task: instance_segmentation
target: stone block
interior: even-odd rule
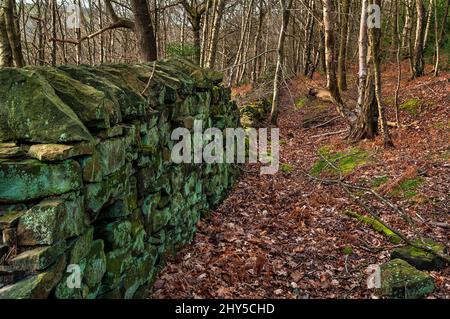
[[[59,195],[82,188],[81,171],[79,164],[75,161],[69,160],[53,164],[48,164],[35,160],[30,159],[21,161],[4,160],[0,160],[0,202],[22,202],[45,197]]]

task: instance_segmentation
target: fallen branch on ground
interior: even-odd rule
[[[312,136],[311,138],[321,137],[326,136],[335,135],[347,132],[350,130],[347,129],[342,130],[333,132],[326,133]]]
[[[305,171],[300,170],[302,173],[311,179],[327,184],[336,184],[342,187],[350,197],[379,223],[391,231],[396,235],[404,242],[408,245],[432,254],[442,259],[448,263],[450,263],[450,256],[442,253],[437,252],[422,242],[424,246],[418,245],[410,240],[398,230],[393,227],[388,225],[379,217],[374,208],[370,208],[359,198],[352,193],[350,189],[362,190],[371,193],[376,198],[383,203],[386,204],[400,215],[409,225],[413,227],[415,233],[421,240],[422,236],[417,231],[414,223],[408,215],[400,210],[397,206],[377,193],[373,190],[369,188],[344,182],[342,180],[342,174],[339,169],[333,164],[329,162],[326,158],[322,156],[328,163],[340,172],[339,179],[324,179],[313,176]]]
[[[450,229],[450,224],[441,222],[429,222],[430,225],[443,228]]]
[[[330,123],[340,118],[340,116],[339,116],[332,118],[329,120],[325,122],[312,127],[310,128],[312,129],[319,128],[325,126]]]

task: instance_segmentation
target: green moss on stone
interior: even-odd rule
[[[394,249],[391,255],[392,259],[398,258],[402,259],[406,261],[413,266],[420,270],[437,270],[445,267],[445,262],[439,257],[422,249],[411,246],[402,246]],[[447,248],[442,244],[432,241],[434,240],[426,239],[422,241],[420,240],[415,240],[413,243],[418,246],[426,247],[433,250],[437,253],[444,254]]]
[[[65,256],[61,256],[56,264],[46,271],[35,275],[30,276],[14,284],[0,288],[0,299],[47,299],[53,289],[60,280],[64,271],[65,265],[66,265]]]
[[[434,291],[435,287],[433,278],[429,275],[416,269],[401,259],[395,259],[386,263],[381,266],[381,291],[382,295],[389,298],[402,299],[414,299],[423,297]]]
[[[0,195],[0,201],[13,202],[27,201],[44,197],[58,195],[80,189],[82,185],[80,165],[77,162],[69,160],[53,164],[48,164],[29,159],[21,161],[5,160],[0,160]]]
[[[60,99],[48,82],[35,71],[15,68],[1,68],[0,73],[0,119],[0,142],[11,140],[26,141],[40,143],[59,143],[79,141],[88,141],[92,140],[92,136],[73,110]]]

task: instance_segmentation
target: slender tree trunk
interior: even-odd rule
[[[336,73],[336,66],[334,38],[334,34],[332,14],[332,0],[323,0],[323,16],[325,39],[325,61],[326,65],[327,87],[335,100],[339,103],[341,103],[341,98],[339,93],[337,80]]]
[[[80,65],[81,63],[82,57],[82,53],[81,34],[81,18],[80,21],[80,25],[76,27],[76,32],[77,42],[78,42],[76,46],[76,61],[77,65]],[[79,0],[77,0],[76,3],[80,11],[80,15],[82,11],[81,5],[81,1]],[[55,0],[55,4],[56,2],[56,0]]]
[[[439,40],[437,36],[438,32],[438,27],[437,4],[437,0],[434,0],[434,11],[435,17],[434,22],[435,40],[435,51],[436,49],[434,72],[434,76],[438,76],[439,72],[440,49]]]
[[[433,0],[430,0],[429,3],[427,13],[426,25],[425,30],[423,43],[424,51],[426,47],[431,23],[431,18],[433,14]]]
[[[201,16],[196,16],[192,18],[191,22],[193,33],[194,43],[195,49],[194,60],[197,65],[200,65],[201,61],[201,34],[200,36],[201,28]]]
[[[20,35],[20,31],[16,22],[15,14],[16,8],[15,0],[4,0],[5,25],[8,38],[11,49],[14,62],[16,67],[23,67],[25,63],[24,64],[24,59],[22,49]]]
[[[257,31],[254,44],[253,51],[253,55],[255,58],[258,54],[259,45],[260,45],[262,29],[264,20],[265,12],[263,0],[260,0],[259,5],[259,18]],[[258,74],[257,73],[259,59],[257,58],[253,61],[252,65],[251,82],[254,83],[257,81]]]
[[[401,54],[402,50],[401,45],[401,36],[399,31],[400,29],[399,5],[399,0],[396,0],[396,8],[394,28],[394,34],[396,35],[397,39],[397,50],[396,54],[397,72],[397,80],[395,94],[394,98],[395,108],[396,123],[397,127],[400,127],[399,104],[399,92],[400,88],[402,71],[401,68]]]
[[[105,39],[103,32],[100,36],[100,63],[104,63],[105,61],[105,47],[104,49]],[[99,22],[99,28],[102,29],[103,27],[103,21],[102,4],[102,0],[98,0],[99,19],[98,24]]]
[[[247,13],[243,19],[243,26],[241,30],[241,35],[237,51],[233,65],[230,72],[229,81],[230,86],[233,82],[234,74],[235,74],[236,66],[240,63],[241,53],[243,49],[245,38],[249,24],[250,20],[250,18],[253,8],[254,0],[250,0],[249,7]],[[285,0],[280,0],[283,1]]]
[[[272,107],[269,119],[270,123],[276,125],[278,120],[278,115],[279,105],[278,107],[279,99],[279,94],[280,84],[282,77],[282,71],[284,59],[284,46],[286,34],[286,30],[289,23],[290,11],[289,11],[292,5],[292,0],[280,0],[282,11],[282,20],[277,49],[277,60],[274,81]]]
[[[314,61],[312,61],[312,51],[314,43],[314,39],[313,37],[315,25],[314,13],[315,5],[315,1],[311,1],[311,5],[309,6],[310,10],[308,10],[308,18],[305,33],[305,44],[303,56],[304,74],[306,76],[310,74],[312,75],[314,67]]]
[[[340,90],[343,91],[347,90],[346,64],[347,46],[346,48],[348,33],[347,35],[348,27],[348,16],[350,12],[350,5],[349,0],[343,0],[342,7],[341,21],[340,28],[339,50],[338,71],[338,85]]]
[[[181,46],[184,50],[185,38],[186,20],[186,14],[184,10],[183,12],[182,23],[180,37]]]
[[[449,15],[450,0],[447,0],[447,2],[444,15],[442,19],[441,25],[441,29],[439,35],[439,44],[440,48],[442,48],[444,44],[447,21],[448,13]]]
[[[402,49],[404,52],[403,56],[408,56],[411,75],[413,76],[414,72],[414,64],[412,44],[412,35],[411,37],[412,29],[412,22],[413,0],[406,0],[405,5],[406,8],[405,13],[405,22],[403,31],[402,42]]]
[[[389,147],[393,146],[393,144],[386,121],[381,92],[382,86],[381,77],[380,56],[380,52],[381,28],[371,27],[369,33],[371,53],[371,59],[373,68],[373,72],[375,88],[375,97],[378,109],[379,120],[380,124],[381,132],[383,136],[384,146]],[[371,0],[371,4],[381,7],[381,0]]]
[[[4,13],[3,2],[0,8],[0,67],[9,67],[13,66],[13,60],[12,51],[10,46],[6,29],[5,15]]]
[[[375,94],[375,87],[373,70],[368,68],[367,60],[368,52],[368,28],[367,21],[368,15],[367,11],[368,5],[368,0],[362,0],[359,36],[359,68],[358,91],[358,98],[356,111],[358,115],[356,122],[352,126],[350,134],[350,137],[355,140],[359,140],[365,138],[372,138],[377,134],[378,122],[378,109]]]
[[[56,66],[57,60],[57,44],[56,40],[57,36],[56,23],[57,16],[56,18],[57,4],[56,0],[52,0],[51,6],[52,18],[52,43],[51,64],[52,66]]]
[[[360,23],[359,38],[358,42],[359,48],[359,63],[358,86],[358,96],[357,107],[361,109],[364,102],[366,84],[367,80],[368,70],[367,61],[368,39],[367,20],[368,16],[367,12],[368,4],[368,0],[363,0],[362,2]]]
[[[213,28],[212,26],[210,45],[209,53],[206,65],[206,67],[211,68],[215,67],[216,57],[216,52],[218,48],[218,39],[225,5],[225,0],[217,0],[216,7],[213,9],[216,10],[214,15]]]
[[[424,26],[424,11],[423,0],[416,0],[417,19],[416,28],[416,35],[414,49],[414,77],[419,77],[424,75],[424,59],[423,54],[424,46],[423,48]]]
[[[212,2],[212,0],[206,0],[206,7],[205,12],[203,16],[202,37],[201,40],[201,58],[200,65],[203,66],[205,65],[209,49],[208,40],[209,42],[208,34],[209,36],[210,18],[210,14]]]

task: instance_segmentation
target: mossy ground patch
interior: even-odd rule
[[[407,112],[411,115],[417,115],[419,109],[421,105],[421,100],[417,99],[418,98],[415,98],[408,100],[401,104],[399,107],[401,110],[405,110]]]
[[[317,176],[323,172],[327,172],[336,175],[340,173],[345,174],[351,173],[355,168],[362,165],[366,163],[368,158],[368,154],[365,150],[357,148],[350,148],[342,152],[335,152],[331,151],[329,147],[326,146],[319,149],[319,153],[321,157],[313,166],[311,170],[312,174]]]

